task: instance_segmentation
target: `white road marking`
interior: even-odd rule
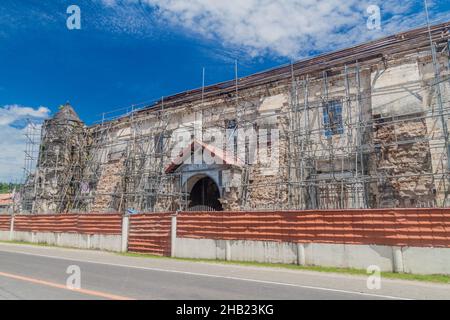
[[[385,295],[374,294],[362,292],[352,291],[337,289],[321,287],[303,285],[288,283],[270,281],[246,278],[228,276],[216,275],[210,274],[176,270],[170,270],[157,268],[138,266],[123,264],[112,263],[78,259],[76,258],[70,258],[25,252],[18,252],[0,249],[0,251],[11,253],[21,254],[35,256],[60,260],[81,262],[95,264],[103,265],[126,268],[131,268],[150,271],[183,274],[202,277],[217,278],[230,280],[250,282],[257,283],[300,288],[331,292],[350,294],[357,295],[400,300],[413,300],[408,298]]]

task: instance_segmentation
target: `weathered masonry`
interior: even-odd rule
[[[85,126],[68,104],[43,126],[39,157],[35,173],[29,178],[21,210],[36,213],[87,211],[91,212],[197,210],[329,209],[338,208],[441,207],[449,205],[449,155],[448,116],[450,107],[449,22],[431,27],[414,30],[246,77],[163,98],[151,105],[132,109],[122,116],[107,117],[93,126]],[[193,162],[189,160],[205,153],[212,154],[216,161]],[[270,161],[261,161],[263,154]]]

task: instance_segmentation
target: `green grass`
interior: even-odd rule
[[[181,258],[172,258],[153,255],[128,252],[124,253],[116,253],[115,254],[123,256],[143,258],[162,259],[166,259],[184,261],[199,263],[212,263],[228,265],[249,266],[254,267],[277,268],[304,271],[309,271],[342,274],[364,276],[368,276],[366,270],[347,268],[312,266],[302,266],[291,264],[278,264],[254,262],[232,261],[205,259]],[[393,279],[439,283],[450,284],[450,275],[427,275],[403,273],[383,272],[380,275],[385,278]],[[24,244],[37,246],[54,247],[59,247],[69,249],[78,249],[80,248],[68,247],[64,247],[46,244],[47,243],[33,243],[17,241],[0,241],[0,243],[17,244]]]
[[[308,271],[343,274],[352,275],[367,276],[367,270],[347,268],[313,266],[302,266],[291,264],[262,263],[256,262],[230,261],[205,259],[179,258],[174,258],[164,257],[146,254],[132,253],[128,252],[126,253],[116,253],[116,254],[125,256],[147,258],[168,259],[201,263],[203,262],[229,265],[248,266],[254,267],[277,268],[304,271]],[[381,276],[385,278],[394,279],[414,281],[420,281],[438,283],[450,284],[450,275],[427,275],[403,273],[381,272]]]
[[[39,243],[34,243],[22,241],[17,241],[13,240],[9,241],[10,240],[5,241],[1,240],[0,243],[13,244],[23,244],[35,246],[55,247],[57,247],[56,246],[41,242]]]
[[[50,244],[43,242],[38,242],[36,243],[24,241],[11,240],[11,241],[8,240],[4,241],[0,240],[0,243],[10,244],[27,245],[33,246],[48,247],[59,248],[77,250],[84,250],[99,251],[101,250],[93,249],[86,249],[77,247],[65,246],[61,246]],[[104,250],[102,251],[109,252],[113,252],[111,251]]]

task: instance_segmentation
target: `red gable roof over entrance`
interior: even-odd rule
[[[192,154],[201,148],[208,151],[213,159],[218,159],[217,163],[219,164],[232,165],[242,167],[245,163],[237,157],[236,161],[233,156],[228,155],[221,149],[207,144],[203,142],[197,140],[193,140],[187,147],[182,150],[178,156],[174,159],[172,159],[171,163],[165,168],[165,173],[172,173],[178,169]]]

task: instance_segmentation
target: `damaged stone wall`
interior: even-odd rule
[[[448,183],[446,163],[445,139],[442,127],[442,119],[439,113],[434,82],[434,70],[431,55],[424,53],[410,55],[393,57],[383,65],[378,65],[373,73],[374,90],[372,95],[374,124],[374,152],[371,158],[373,167],[371,173],[378,181],[375,189],[372,183],[371,190],[371,207],[427,207],[442,206],[446,198]],[[445,77],[447,72],[445,62],[448,66],[448,57],[441,55],[440,64],[441,76]],[[447,99],[442,108],[448,108],[448,99],[443,91],[443,101]]]
[[[96,185],[94,201],[90,211],[97,212],[115,212],[120,210],[123,199],[122,186],[122,176],[121,174],[124,170],[124,164],[125,160],[123,157],[119,159],[110,161],[102,166],[100,177]]]
[[[364,179],[368,174],[368,164],[366,144],[372,139],[370,127],[371,115],[371,100],[370,63],[369,66],[352,65],[345,67],[336,67],[321,73],[309,75],[298,80],[294,90],[297,96],[291,96],[289,104],[284,108],[286,113],[292,108],[290,116],[284,126],[284,132],[292,131],[287,136],[287,149],[289,154],[286,158],[285,183],[290,189],[289,206],[304,209],[362,208],[366,206],[364,196]],[[326,111],[331,104],[340,109],[333,110],[336,114],[334,126],[329,125],[324,115],[329,115]]]
[[[386,207],[433,207],[435,190],[433,181],[430,150],[428,141],[426,141],[427,133],[427,128],[425,120],[421,119],[384,125],[380,123],[376,125],[374,142],[377,152],[377,174],[379,177],[377,207],[381,208]]]
[[[432,170],[435,188],[435,204],[440,207],[444,206],[448,207],[450,204],[449,200],[450,188],[449,182],[448,141],[445,136],[444,124],[447,126],[447,132],[450,125],[448,113],[450,101],[450,80],[448,80],[450,75],[450,63],[448,58],[444,52],[443,54],[438,54],[437,68],[440,72],[440,76],[441,82],[434,84],[435,74],[433,62],[430,56],[421,57],[418,61],[419,72],[421,76],[423,91],[423,105],[426,112],[427,138],[429,143],[431,158]],[[441,97],[440,102],[438,98],[439,93]],[[440,110],[440,103],[442,103],[442,109]],[[447,79],[446,82],[441,80]]]

